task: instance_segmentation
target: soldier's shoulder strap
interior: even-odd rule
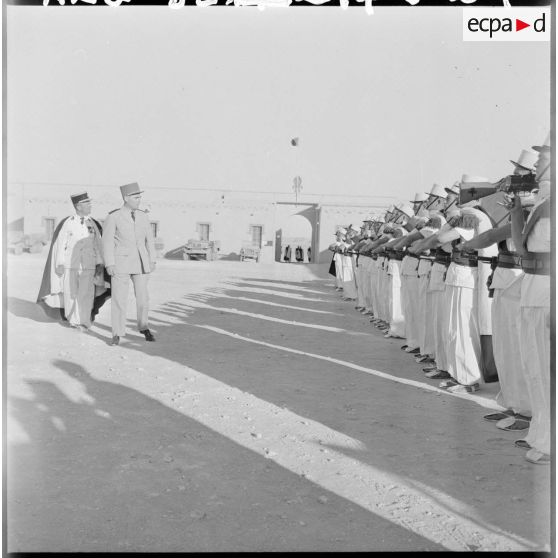
[[[113,210],[108,213],[110,215],[120,210],[122,208],[117,208]]]

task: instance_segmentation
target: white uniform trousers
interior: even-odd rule
[[[402,283],[405,282],[405,306],[403,307],[403,311],[405,323],[406,340],[408,347],[414,349],[419,347],[418,308],[419,284],[419,279],[417,275],[409,275],[404,277]]]
[[[382,320],[389,322],[390,317],[389,316],[390,314],[389,309],[391,305],[391,292],[389,282],[389,277],[387,271],[388,261],[386,258],[384,261],[384,267],[381,271],[381,276],[380,289],[378,294],[381,310]]]
[[[334,257],[335,264],[336,270],[336,287],[338,288],[342,288],[343,265],[342,256],[341,254],[335,252]]]
[[[80,269],[66,268],[64,272],[63,283],[64,313],[66,318],[70,324],[75,326],[80,325],[87,327],[91,327],[91,313],[93,306],[95,290],[94,279],[95,269]]]
[[[449,325],[448,295],[446,295],[446,288],[445,281],[446,267],[440,263],[434,263],[431,269],[428,290],[431,295],[432,307],[432,332],[434,339],[434,356],[438,370],[447,371],[447,332]]]
[[[114,274],[111,279],[111,306],[112,334],[123,337],[126,331],[126,325],[128,294],[128,290],[130,278],[133,284],[136,302],[137,321],[138,331],[148,329],[148,320],[149,300],[147,287],[148,283],[149,274]]]
[[[550,378],[550,329],[547,323],[550,318],[550,309],[543,307],[522,307],[520,327],[521,335],[521,351],[522,361],[525,372],[531,402],[532,416],[528,435],[525,439],[535,449],[549,456],[551,452],[551,425],[550,402],[551,397]]]
[[[364,282],[364,278],[363,273],[364,269],[363,260],[364,258],[359,257],[358,266],[355,259],[354,261],[355,269],[356,297],[356,307],[365,307],[364,298],[364,288],[363,290]],[[355,258],[357,256],[352,256]]]
[[[401,303],[401,287],[400,264],[400,260],[391,260],[389,266],[388,283],[390,291],[389,321],[390,327],[389,331],[392,335],[404,338],[405,336],[405,323]]]
[[[343,289],[343,296],[347,298],[354,299],[356,300],[357,295],[355,278],[353,264],[352,256],[342,255],[343,265],[342,285]]]
[[[361,267],[361,283],[359,287],[362,293],[362,305],[365,309],[369,310],[371,309],[370,290],[370,280],[371,264],[372,260],[368,257],[362,256],[359,259],[359,267]]]
[[[368,286],[370,294],[370,307],[367,308],[376,315],[376,282],[378,279],[378,268],[376,260],[370,258],[370,271],[369,286]]]
[[[492,307],[492,334],[493,350],[500,386],[500,391],[497,396],[496,402],[506,408],[526,416],[531,416],[531,410],[528,385],[523,368],[520,348],[521,344],[519,316],[521,315],[520,302],[520,291],[512,286],[511,288],[495,289]]]
[[[471,385],[480,381],[482,376],[480,368],[481,352],[480,333],[478,323],[478,300],[476,288],[472,288],[452,285],[446,285],[449,303],[449,324],[447,336],[447,360],[448,364],[447,371],[456,381],[463,385]]]
[[[420,350],[420,354],[424,355],[433,354],[433,348],[427,346],[427,337],[428,325],[426,321],[427,309],[427,292],[429,280],[429,275],[420,275],[418,281],[417,312],[417,331]]]
[[[429,355],[434,359],[435,351],[435,311],[436,313],[435,304],[435,292],[431,291],[427,288],[425,300],[425,306],[423,326],[424,330],[424,346],[421,347],[421,354]]]

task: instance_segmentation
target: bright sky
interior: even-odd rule
[[[361,6],[344,11],[334,6],[269,9],[222,7],[171,9],[167,7],[7,7],[8,181],[114,185],[135,181],[146,187],[198,187],[291,192],[293,176],[302,176],[303,193],[393,195],[405,199],[419,189],[429,190],[434,182],[451,184],[465,172],[495,180],[512,171],[509,159],[515,159],[523,148],[542,143],[550,127],[550,43],[462,42],[462,9],[450,5],[441,8],[415,7],[375,7],[375,14],[369,17]],[[300,137],[299,147],[290,146],[291,137]]]

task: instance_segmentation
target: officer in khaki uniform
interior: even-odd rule
[[[103,248],[106,269],[111,277],[112,299],[111,317],[112,321],[112,345],[118,344],[126,329],[126,315],[129,281],[133,283],[136,300],[138,328],[147,341],[156,341],[148,326],[148,295],[147,286],[149,274],[155,269],[155,245],[150,223],[145,213],[139,209],[142,192],[136,182],[119,187],[125,204],[122,207],[109,213],[104,223]]]

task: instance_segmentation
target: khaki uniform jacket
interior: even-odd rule
[[[132,218],[130,209],[126,205],[108,214],[103,226],[103,234],[102,241],[105,266],[115,266],[115,273],[122,274],[133,274],[150,273],[156,254],[151,226],[147,215],[141,210],[135,210],[135,222]]]

